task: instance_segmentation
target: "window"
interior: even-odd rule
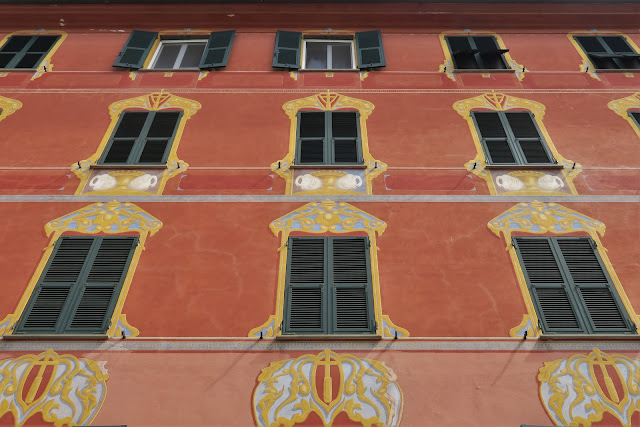
[[[44,59],[60,37],[60,35],[15,35],[10,37],[6,43],[0,49],[0,68],[7,69],[36,69],[43,59]]]
[[[373,334],[375,330],[369,249],[369,241],[367,237],[289,237],[288,242],[288,253],[285,304],[285,318],[283,325],[283,334]]]
[[[461,70],[468,69],[489,70],[510,69],[504,55],[509,49],[501,49],[495,37],[493,36],[446,36],[445,39],[452,57],[455,70]]]
[[[638,128],[639,130],[640,128],[640,111],[629,111],[628,113],[629,115],[633,120]]]
[[[57,241],[53,252],[15,329],[15,334],[40,333],[44,334],[105,333],[107,329],[134,251],[137,245],[138,237],[108,237],[62,236]]]
[[[574,38],[589,58],[595,68],[599,70],[632,69],[640,69],[640,55],[634,50],[623,36],[574,36]]]
[[[544,333],[567,333],[586,334],[609,333],[636,333],[631,322],[591,238],[587,237],[514,237],[513,242]]]
[[[359,111],[326,111],[322,112],[312,111],[298,111],[297,149],[296,164],[305,165],[334,165],[363,164],[359,120]]]
[[[547,165],[556,163],[547,146],[535,122],[533,114],[528,111],[500,111],[496,112],[472,111],[471,114],[477,130],[489,165]]]
[[[318,70],[365,69],[386,66],[381,34],[379,30],[374,31],[358,32],[354,36],[326,35],[304,35],[300,32],[278,31],[276,37],[272,66],[276,68]]]
[[[98,163],[105,165],[160,165],[165,164],[183,111],[124,111],[121,115],[107,146]]]
[[[143,68],[156,69],[188,70],[217,68],[226,66],[235,34],[235,30],[210,33],[208,39],[196,36],[161,36],[156,32],[134,30],[116,60],[113,66],[130,69],[139,69]]]

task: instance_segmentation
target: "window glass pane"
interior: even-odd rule
[[[130,153],[135,141],[134,139],[128,139],[126,140],[114,140],[104,161],[104,163],[126,163],[128,159]]]
[[[188,43],[184,56],[180,65],[179,63],[179,68],[198,68],[200,63],[205,46],[205,43]]]
[[[305,68],[312,69],[327,69],[327,49],[328,43],[314,42],[306,42],[306,61]]]
[[[173,68],[179,52],[182,46],[183,45],[177,44],[161,44],[161,50],[155,63],[153,68]]]
[[[323,148],[324,144],[322,139],[317,140],[309,140],[301,141],[300,163],[321,163],[324,161]]]
[[[29,53],[24,55],[24,56],[18,63],[14,68],[35,68],[40,61],[44,54],[40,53]]]
[[[0,68],[5,68],[13,58],[14,58],[15,54],[11,53],[0,53]]]
[[[45,53],[49,51],[49,50],[55,42],[59,36],[38,36],[33,44],[29,47],[28,52],[34,52]]]
[[[9,40],[0,50],[2,52],[18,52],[22,50],[30,40],[31,40],[32,36],[12,36]]]
[[[332,69],[352,69],[351,47],[351,43],[342,43],[338,44],[332,44]]]
[[[132,112],[128,111],[123,113],[124,115],[121,120],[114,136],[116,138],[120,138],[129,137],[136,138],[139,136],[148,114],[147,112]]]
[[[633,49],[630,47],[622,36],[610,36],[606,37],[602,37],[604,41],[609,47],[613,52],[620,53],[634,53]]]

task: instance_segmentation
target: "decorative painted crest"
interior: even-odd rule
[[[196,101],[180,97],[167,92],[161,91],[133,98],[123,100],[115,102],[109,106],[109,111],[111,118],[117,119],[122,112],[127,109],[138,108],[151,111],[159,111],[167,109],[180,109],[184,111],[184,118],[188,119],[193,115],[201,108],[201,104]]]
[[[56,426],[69,425],[90,425],[100,409],[106,396],[107,371],[104,366],[106,362],[99,362],[83,358],[79,359],[71,355],[59,355],[51,349],[37,355],[28,354],[17,358],[0,360],[0,419],[7,413],[12,413],[17,427],[21,426],[34,415],[40,413],[44,421],[52,423]]]
[[[527,109],[533,112],[535,116],[541,119],[544,117],[546,107],[541,103],[531,100],[511,96],[501,93],[490,92],[474,97],[455,102],[452,107],[462,116],[466,118],[470,116],[471,109],[486,109],[498,111],[502,111],[517,108]]]
[[[272,222],[269,226],[276,237],[283,230],[293,231],[298,230],[313,233],[344,233],[362,230],[370,230],[376,232],[378,236],[382,235],[387,226],[385,222],[345,202],[336,202],[329,200],[309,203]]]
[[[6,118],[15,112],[22,107],[22,103],[20,101],[5,97],[0,96],[0,121]]]
[[[640,360],[621,355],[608,355],[595,348],[587,355],[575,355],[568,358],[547,362],[540,368],[538,378],[540,385],[539,393],[546,410],[553,421],[557,426],[574,425],[590,426],[602,420],[605,413],[613,415],[625,427],[631,426],[632,415],[640,409]]]
[[[327,90],[327,92],[314,95],[309,97],[293,100],[286,103],[282,107],[286,114],[291,118],[295,116],[299,110],[304,108],[317,109],[325,111],[329,111],[347,108],[353,108],[358,110],[365,120],[373,111],[375,107],[372,103],[359,99],[346,96]]]
[[[339,413],[345,412],[351,421],[363,423],[361,425],[395,426],[399,425],[403,407],[402,393],[398,384],[396,374],[382,362],[370,359],[363,359],[347,354],[341,355],[326,349],[317,355],[304,355],[297,358],[273,362],[260,373],[253,397],[253,407],[256,424],[264,427],[278,425],[292,426],[304,422],[311,413],[315,413],[322,421],[324,426],[330,426]]]
[[[630,96],[612,101],[608,103],[608,107],[612,110],[617,114],[627,120],[639,137],[640,137],[640,127],[635,123],[633,119],[629,114],[630,109],[640,110],[640,91]]]

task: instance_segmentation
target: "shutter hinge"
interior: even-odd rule
[[[540,319],[538,319],[538,326],[541,331],[542,329],[542,324]]]

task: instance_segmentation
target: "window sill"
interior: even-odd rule
[[[288,167],[294,169],[366,169],[368,165],[360,164],[346,164],[342,165],[338,164],[322,165],[315,165],[317,164],[309,165],[305,165],[293,164]]]
[[[320,334],[316,335],[312,334],[292,334],[282,335],[282,334],[275,337],[276,340],[285,341],[378,341],[382,339],[382,336],[375,334],[351,334],[329,335],[324,335]]]
[[[164,68],[142,68],[136,71],[153,72],[194,72],[209,71],[209,69],[189,68],[176,69]]]
[[[619,340],[634,341],[640,341],[640,335],[633,333],[626,333],[628,334],[621,333],[599,334],[559,334],[547,333],[540,336],[539,340],[544,341],[568,341],[572,340],[585,341]]]
[[[487,169],[511,169],[515,170],[532,169],[536,170],[539,169],[564,169],[565,166],[561,164],[552,164],[530,165],[516,165],[512,164],[504,165],[492,165],[488,164],[484,167]]]
[[[514,73],[521,70],[509,69],[453,69],[454,74],[455,73]]]
[[[71,340],[96,341],[104,341],[109,339],[109,337],[105,332],[100,334],[21,334],[3,335],[1,339],[9,341],[30,341],[34,340],[45,341]]]
[[[155,165],[151,164],[147,165],[131,164],[94,164],[90,165],[90,169],[167,169],[167,164]]]
[[[36,68],[0,68],[0,73],[7,72],[33,72],[38,70],[37,66]]]

